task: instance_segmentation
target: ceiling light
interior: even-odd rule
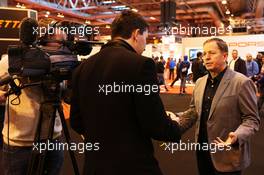
[[[87,20],[86,19],[85,24],[91,24],[91,21]]]
[[[18,8],[22,8],[21,7],[20,3],[17,3],[16,7]]]
[[[138,12],[138,10],[134,8],[133,7],[132,11],[137,12]]]
[[[228,8],[225,13],[228,15],[231,13]]]
[[[124,5],[119,5],[117,6],[112,6],[111,8],[116,11],[118,11],[127,10],[131,8]]]
[[[26,9],[25,5],[23,3],[21,7],[22,9]]]
[[[127,6],[123,5],[118,5],[116,6],[112,6],[111,8],[115,9],[124,8]]]
[[[45,12],[47,13],[45,14],[50,15],[50,12],[48,11]]]
[[[234,14],[231,14],[231,17],[234,17]]]
[[[50,16],[47,14],[43,15],[47,18]]]
[[[227,4],[227,0],[222,0],[222,4],[225,5]]]
[[[107,5],[115,3],[115,1],[113,0],[114,1],[109,0],[111,1],[105,1],[101,2],[102,4]]]
[[[150,17],[151,20],[156,20],[156,18],[154,17]]]
[[[106,28],[110,28],[110,25],[106,25]]]
[[[57,17],[64,18],[64,15],[60,13],[59,14],[58,12]]]

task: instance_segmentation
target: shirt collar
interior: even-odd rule
[[[123,47],[133,52],[137,53],[135,50],[129,43],[122,39],[115,39],[113,40],[108,42],[108,43],[103,46],[102,45],[102,49],[109,47],[113,47],[111,46],[118,47]]]
[[[214,78],[212,78],[209,72],[208,80],[211,80],[213,82],[220,82],[224,75],[227,69],[227,65],[226,68],[221,72]]]
[[[232,60],[236,62],[239,58],[240,57],[238,57],[235,59]]]

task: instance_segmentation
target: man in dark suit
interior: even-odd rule
[[[160,175],[162,174],[158,164],[153,154],[153,147],[151,139],[178,142],[181,136],[179,127],[177,122],[168,118],[159,95],[156,70],[154,61],[150,58],[141,56],[146,44],[146,38],[148,34],[148,25],[140,15],[131,11],[125,11],[112,22],[112,40],[102,47],[101,51],[83,62],[77,69],[73,76],[73,91],[70,120],[72,128],[80,134],[84,135],[86,143],[98,144],[100,150],[85,151],[85,156],[84,175]],[[157,91],[153,90],[149,93],[145,91],[139,92],[141,87],[148,87],[149,84],[153,88],[157,87]],[[125,88],[129,85],[129,91]],[[139,89],[135,92],[135,86]]]
[[[231,69],[237,72],[244,74],[246,76],[247,76],[247,72],[246,63],[244,60],[239,57],[238,56],[238,52],[235,48],[232,52],[232,58],[233,58],[229,64],[230,69]]]
[[[202,57],[202,55],[203,57],[202,52],[198,52],[197,54],[197,58],[193,61],[191,69],[193,73],[193,82],[195,83],[197,80],[198,79],[203,76],[207,74],[205,73],[207,73],[205,68],[203,64]]]
[[[259,52],[256,57],[254,61],[256,61],[258,65],[259,70],[258,74],[262,73],[261,72],[262,64],[263,66],[262,60],[263,54]]]
[[[256,89],[254,83],[247,77],[234,71],[227,67],[226,63],[228,51],[228,47],[225,41],[218,38],[211,38],[203,43],[204,54],[203,58],[204,64],[209,73],[201,78],[197,80],[194,90],[190,107],[186,112],[181,115],[180,124],[183,128],[189,128],[195,121],[191,113],[195,111],[199,114],[196,120],[195,141],[201,145],[208,145],[216,144],[219,146],[224,146],[228,148],[225,150],[217,149],[219,150],[197,149],[197,158],[199,173],[201,175],[241,175],[241,171],[250,165],[250,139],[259,128],[260,122],[257,105]]]

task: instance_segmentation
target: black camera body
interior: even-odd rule
[[[19,77],[27,77],[33,79],[37,79],[42,80],[52,76],[55,80],[60,81],[69,79],[74,68],[79,65],[79,62],[76,55],[73,55],[71,51],[66,47],[62,47],[57,50],[50,50],[36,46],[34,47],[30,46],[16,45],[11,45],[8,49],[8,57],[9,67],[8,71],[10,75],[16,75]]]
[[[78,66],[80,62],[78,60],[77,55],[74,55],[65,45],[55,50],[48,47],[17,45],[13,45],[8,47],[8,60],[9,66],[8,71],[10,76],[9,81],[5,81],[10,84],[9,82],[13,82],[13,77],[18,77],[19,80],[23,87],[26,87],[34,85],[39,85],[42,89],[44,94],[44,98],[49,101],[58,101],[62,99],[67,103],[70,103],[71,95],[71,81],[63,81],[66,80],[71,80],[71,76],[74,69]],[[10,87],[14,93],[17,86]],[[16,90],[16,94],[20,95],[20,90]],[[61,85],[64,84],[64,86]]]

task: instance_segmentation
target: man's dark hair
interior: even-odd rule
[[[207,40],[202,44],[204,45],[210,42],[211,42],[215,41],[217,45],[221,52],[228,53],[228,47],[226,42],[219,38],[212,38]]]
[[[197,52],[197,58],[200,58],[202,56],[202,52]]]
[[[24,18],[21,22],[21,24],[19,32],[20,41],[24,44],[26,45],[30,45],[34,43],[37,39],[37,32],[33,31],[36,30],[38,27],[38,23],[35,19],[29,18]]]
[[[137,29],[139,29],[140,34],[143,34],[147,29],[149,25],[147,23],[143,18],[142,16],[135,12],[129,10],[127,11],[123,11],[121,15],[117,17],[116,17],[111,26],[112,32],[112,39],[116,37],[121,37],[125,39],[129,39],[130,38],[133,31]]]

